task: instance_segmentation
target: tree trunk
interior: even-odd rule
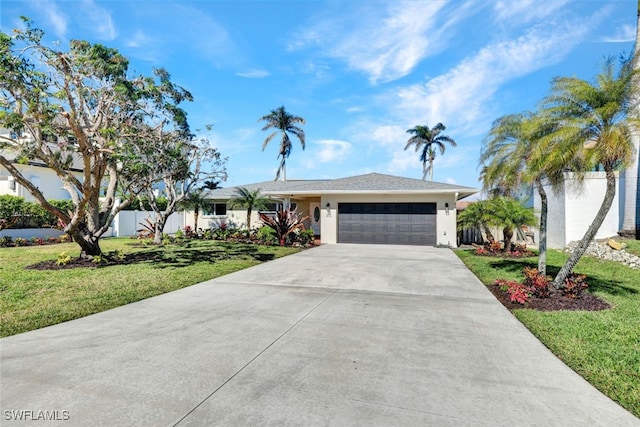
[[[156,218],[154,222],[154,239],[153,243],[158,245],[162,243],[163,233],[166,222],[168,217],[163,214],[156,214]]]
[[[251,208],[247,208],[247,222],[246,220],[247,226],[247,230],[250,231],[250,223],[252,210]]]
[[[610,166],[605,166],[606,181],[606,190],[604,199],[594,219],[583,237],[578,244],[569,258],[562,267],[554,279],[553,284],[556,289],[560,289],[563,285],[565,280],[571,273],[575,266],[586,251],[590,243],[594,238],[610,209],[616,193],[616,180],[614,172]]]
[[[92,256],[98,256],[102,254],[101,249],[99,245],[99,238],[92,235],[85,230],[84,232],[78,228],[66,232],[72,237],[72,239],[81,247],[81,257]]]
[[[504,227],[503,229],[504,247],[504,251],[508,254],[512,253],[511,252],[511,242],[514,232],[513,234],[513,229],[510,227]]]
[[[640,164],[639,160],[640,150],[640,129],[637,129],[632,125],[634,129],[631,136],[631,140],[634,148],[634,154],[632,160],[624,172],[625,177],[624,208],[622,228],[619,232],[621,236],[640,239],[640,231],[638,225],[638,206],[637,193],[640,177],[638,171]],[[640,27],[637,27],[636,36],[634,64],[634,70],[640,70]],[[628,115],[637,118],[640,116],[640,112],[635,109]],[[640,0],[638,3],[638,25],[640,25]]]
[[[491,232],[489,227],[485,224],[483,226],[487,240],[489,243],[493,243],[495,242],[495,238]]]
[[[539,274],[546,276],[547,235],[548,200],[546,192],[541,182],[537,179],[536,185],[541,201],[541,207],[539,231],[539,240],[538,244],[539,248],[538,269]]]
[[[194,208],[194,230],[197,234],[198,227],[199,209],[198,205],[197,207],[196,205]]]

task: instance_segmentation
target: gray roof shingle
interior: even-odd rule
[[[288,194],[292,195],[315,194],[348,193],[388,193],[392,192],[415,193],[460,193],[460,198],[479,192],[474,188],[444,183],[426,181],[377,173],[368,174],[337,179],[317,180],[266,181],[264,182],[235,187],[211,190],[209,196],[214,199],[228,199],[234,196],[236,188],[245,187],[250,190],[260,189],[263,194],[270,195],[283,195]]]

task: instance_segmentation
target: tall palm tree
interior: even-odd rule
[[[635,153],[625,171],[625,181],[623,221],[620,234],[638,239],[640,239],[640,223],[637,194],[640,178],[639,170],[640,166],[639,158],[640,154],[640,129],[636,129],[632,134],[632,140]],[[637,17],[637,26],[634,59],[634,68],[636,72],[640,72],[640,0],[638,0]],[[632,117],[640,118],[640,111],[636,108],[629,112]]]
[[[440,149],[440,154],[443,155],[445,151],[445,142],[454,147],[457,145],[453,139],[446,135],[441,134],[446,128],[442,123],[438,123],[431,129],[426,125],[418,125],[413,128],[407,130],[407,132],[413,135],[408,141],[405,147],[405,150],[414,144],[416,153],[421,150],[420,159],[423,163],[423,175],[422,179],[425,180],[428,173],[430,177],[430,181],[433,181],[433,162],[435,159],[435,151],[433,147],[436,146]]]
[[[554,287],[560,288],[586,250],[602,224],[611,206],[616,193],[616,180],[615,171],[625,167],[630,163],[633,155],[633,145],[631,138],[634,126],[640,124],[638,120],[626,114],[636,107],[638,87],[632,61],[624,61],[616,71],[614,60],[610,59],[605,62],[602,70],[593,83],[574,77],[563,77],[553,79],[551,93],[545,100],[541,113],[557,123],[557,130],[544,139],[543,150],[553,151],[558,154],[547,159],[552,169],[560,169],[575,159],[580,158],[593,167],[600,164],[606,176],[606,189],[603,201],[594,219],[571,255],[554,279]]]
[[[261,194],[260,189],[250,190],[245,187],[240,187],[235,190],[235,195],[230,202],[230,206],[232,209],[238,207],[247,209],[247,216],[246,218],[247,230],[251,230],[251,215],[253,209],[265,209],[270,200]]]
[[[480,161],[482,166],[481,178],[485,189],[491,193],[505,195],[512,195],[524,185],[533,185],[537,191],[541,201],[541,208],[539,226],[540,237],[538,243],[539,250],[538,265],[538,270],[542,275],[546,275],[546,271],[548,199],[544,184],[549,183],[555,191],[559,189],[563,176],[562,170],[555,170],[545,169],[545,157],[551,153],[539,149],[539,139],[553,131],[553,123],[543,119],[535,114],[530,112],[503,116],[494,122],[490,131],[484,140]]]
[[[290,114],[286,111],[283,105],[260,118],[259,121],[267,121],[262,130],[275,129],[265,140],[262,147],[263,152],[267,145],[276,135],[281,134],[281,140],[278,157],[282,159],[276,173],[275,182],[279,179],[281,171],[283,174],[283,181],[286,181],[286,160],[289,156],[292,148],[292,142],[289,133],[295,135],[299,140],[304,151],[305,147],[305,131],[296,124],[304,125],[306,122],[304,118]]]

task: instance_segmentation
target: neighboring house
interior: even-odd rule
[[[48,168],[46,164],[39,160],[33,160],[26,163],[18,162],[16,158],[17,154],[12,150],[8,149],[0,150],[0,154],[4,155],[7,159],[12,160],[15,166],[23,175],[27,179],[42,192],[44,197],[49,200],[54,200],[71,199],[68,191],[64,188],[61,180],[52,169]],[[4,167],[0,166],[0,195],[11,195],[23,197],[28,201],[35,201],[35,199],[28,190],[17,182],[14,178]],[[70,169],[78,179],[82,179],[82,170],[79,165],[73,165]],[[0,128],[0,136],[15,137],[10,130]]]
[[[303,180],[269,181],[241,186],[251,190],[260,189],[262,194],[272,199],[274,204],[269,210],[275,210],[279,204],[291,204],[301,213],[310,217],[305,226],[312,228],[322,243],[364,243],[456,246],[456,201],[479,192],[473,188],[374,173],[345,178],[328,180]],[[227,209],[228,201],[233,198],[237,187],[210,190],[206,195],[214,203],[209,212],[202,212],[199,227],[217,227],[223,224],[246,226],[246,209]],[[259,227],[258,212],[253,212],[252,226]],[[186,214],[187,226],[192,220],[193,214]]]
[[[548,198],[548,213],[547,244],[549,248],[561,249],[566,247],[568,243],[582,239],[588,227],[592,222],[603,201],[606,189],[606,180],[604,172],[590,172],[586,174],[583,185],[578,185],[572,173],[566,172],[563,184],[558,192],[554,193],[550,186],[545,187]],[[594,238],[599,239],[616,236],[622,225],[622,208],[624,201],[620,194],[624,194],[624,185],[618,177],[616,184],[617,193],[607,216]],[[540,213],[540,197],[534,190],[534,208],[536,213]],[[539,241],[538,230],[535,231],[535,242]]]

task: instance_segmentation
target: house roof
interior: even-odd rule
[[[480,191],[474,188],[402,177],[376,173],[367,174],[337,179],[313,180],[268,181],[241,186],[210,190],[207,196],[213,199],[229,199],[234,197],[236,188],[245,187],[250,190],[260,189],[263,194],[269,196],[316,196],[328,194],[374,194],[379,193],[390,194],[427,194],[458,193],[459,198],[467,197]]]

